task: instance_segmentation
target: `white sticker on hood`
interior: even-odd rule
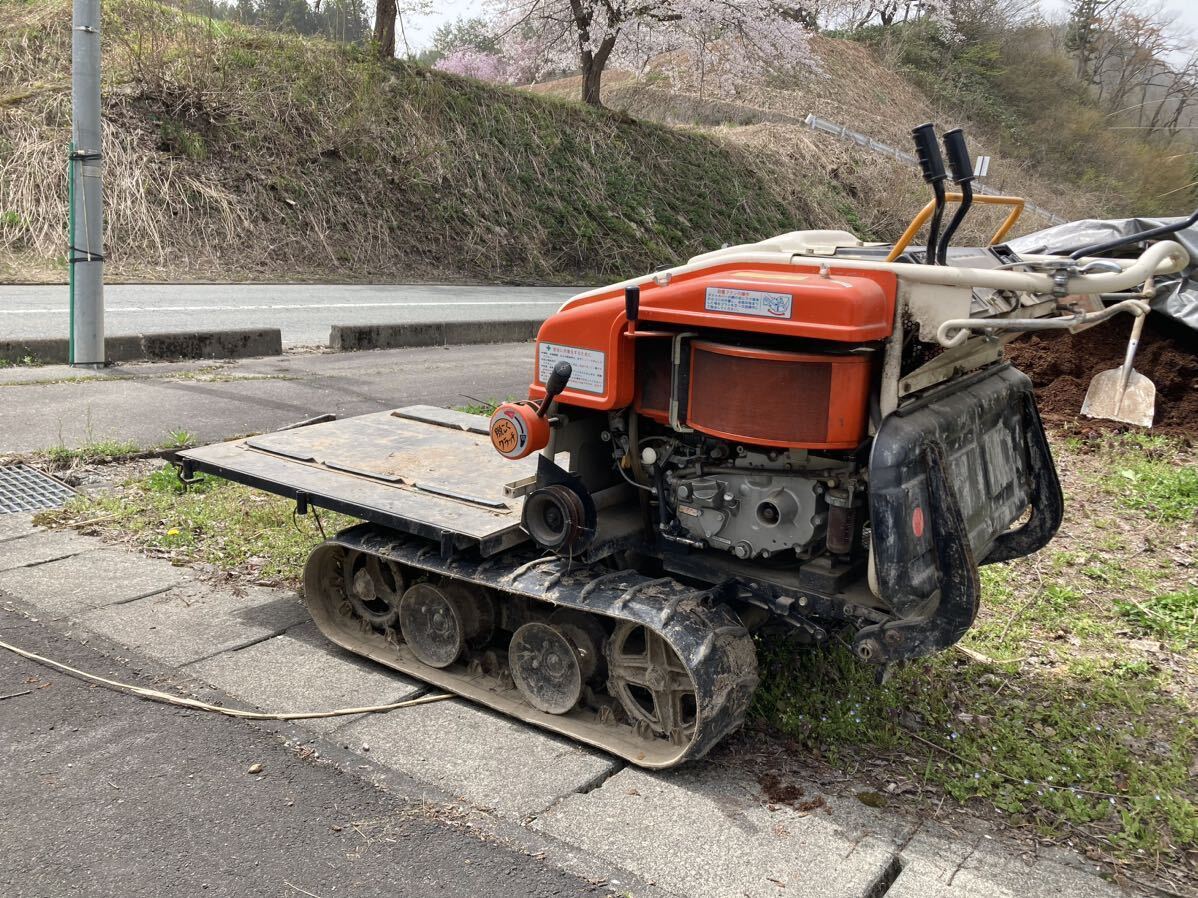
[[[562,360],[571,364],[572,372],[566,389],[599,394],[605,393],[605,352],[566,345],[541,342],[538,349],[538,379],[541,384],[546,383],[555,365]]]
[[[707,311],[721,312],[769,318],[787,319],[791,317],[793,298],[791,294],[715,287],[707,287],[705,306]]]

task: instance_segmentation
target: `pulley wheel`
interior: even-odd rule
[[[644,625],[633,621],[621,621],[607,643],[608,692],[617,698],[633,723],[680,744],[692,738],[697,722],[697,705],[695,685],[685,665],[665,639]]]
[[[567,552],[582,546],[586,527],[586,511],[580,496],[568,487],[560,484],[553,484],[533,491],[525,500],[522,512],[522,524],[533,540],[540,546],[559,552]]]
[[[341,572],[345,596],[357,616],[375,628],[382,629],[393,626],[398,618],[400,599],[404,591],[404,577],[398,564],[369,553],[350,550],[345,553],[342,565]]]
[[[513,634],[509,647],[509,669],[516,686],[523,697],[534,707],[546,713],[565,714],[581,700],[583,680],[577,650],[567,636],[555,627],[539,622],[531,622],[522,626]]]
[[[404,593],[399,604],[399,624],[405,642],[419,660],[432,667],[444,668],[458,660],[468,642],[475,642],[481,637],[489,637],[494,619],[489,598],[455,583],[440,585],[423,582],[415,584]]]

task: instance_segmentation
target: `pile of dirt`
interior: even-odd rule
[[[1082,404],[1091,378],[1100,371],[1118,367],[1122,364],[1130,332],[1130,320],[1125,317],[1118,317],[1077,335],[1065,333],[1027,336],[1007,346],[1007,358],[1032,378],[1041,413],[1046,421],[1058,424],[1078,422]],[[1153,431],[1198,437],[1198,333],[1152,316],[1146,324],[1134,364],[1135,369],[1156,383],[1156,410]]]

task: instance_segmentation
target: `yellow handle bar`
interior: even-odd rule
[[[972,201],[977,204],[1011,206],[1011,210],[1004,221],[996,231],[990,241],[989,246],[999,243],[1013,227],[1023,212],[1025,201],[1017,197],[975,194]],[[935,209],[935,201],[930,201],[908,226],[887,257],[885,262],[894,262],[905,250],[911,241],[934,213]],[[946,202],[961,202],[962,194],[957,192],[946,193]]]

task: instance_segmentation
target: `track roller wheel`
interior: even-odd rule
[[[528,567],[529,553],[523,549],[470,566],[466,557],[441,558],[438,541],[421,540],[363,523],[315,547],[304,569],[304,600],[321,632],[343,648],[501,713],[615,755],[646,769],[665,769],[701,756],[742,724],[758,680],[755,643],[733,607],[708,601],[707,590],[650,578],[633,570],[613,571],[608,565],[582,566],[572,559],[550,558]],[[354,607],[350,595],[368,606],[380,596],[376,583],[399,585],[394,564],[408,584],[398,601],[398,619],[390,626],[376,627]],[[659,594],[669,611],[643,607],[644,597]],[[377,590],[370,599],[366,582]]]
[[[493,626],[494,612],[490,599],[483,591],[469,589],[457,582],[440,585],[423,582],[412,585],[403,595],[399,604],[398,616],[402,637],[418,660],[432,667],[444,669],[459,659],[468,643],[477,644],[490,638]]]
[[[375,628],[382,630],[393,626],[398,618],[400,599],[404,591],[404,578],[399,565],[375,555],[349,549],[343,556],[341,574],[345,596],[357,616]]]
[[[571,609],[559,609],[550,616],[548,623],[562,632],[573,644],[579,658],[581,675],[584,683],[594,680],[602,680],[606,675],[606,664],[603,654],[607,634],[603,626],[595,615]]]
[[[509,670],[519,693],[534,707],[549,714],[563,714],[575,707],[581,698],[584,680],[578,649],[569,637],[558,628],[547,623],[533,622],[522,625],[513,635],[509,647]]]
[[[666,737],[676,744],[683,744],[693,737],[697,721],[696,687],[685,665],[665,639],[644,625],[633,621],[622,621],[617,626],[607,645],[608,679],[608,692],[618,699],[635,726]]]

